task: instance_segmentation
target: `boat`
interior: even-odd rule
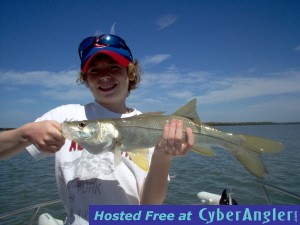
[[[216,194],[204,191],[198,192],[197,196],[200,200],[200,203],[206,205],[236,205],[238,204],[236,200],[232,198],[233,193],[231,188],[225,188],[222,193],[221,195]]]
[[[19,214],[29,211],[33,210],[32,216],[28,224],[29,225],[37,224],[40,225],[62,225],[64,224],[62,220],[54,218],[53,216],[48,213],[43,213],[38,216],[38,219],[36,219],[40,209],[47,206],[55,204],[62,204],[61,200],[54,200],[50,201],[24,208],[20,209],[0,215],[0,220]],[[196,204],[203,205],[236,205],[239,203],[232,197],[234,193],[231,188],[225,188],[221,194],[217,194],[204,191],[197,192],[197,196],[200,202]],[[291,192],[282,188],[265,182],[260,180],[256,180],[257,183],[261,185],[268,205],[272,205],[272,201],[269,194],[269,189],[272,189],[276,191],[281,192],[294,198],[298,199],[300,204],[300,195]]]
[[[7,218],[30,211],[33,211],[31,218],[27,224],[30,225],[36,224],[41,225],[63,225],[63,221],[58,219],[56,219],[51,215],[48,213],[44,213],[40,215],[39,216],[37,222],[36,219],[37,215],[38,215],[41,208],[46,207],[52,205],[58,204],[62,204],[61,200],[57,199],[58,200],[54,200],[45,202],[27,207],[16,210],[6,213],[0,215],[0,219],[4,221],[5,223],[5,220],[3,219]]]
[[[38,219],[38,225],[62,225],[65,223],[62,220],[56,219],[51,215],[48,213],[44,213],[40,215]]]

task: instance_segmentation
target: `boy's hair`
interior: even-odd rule
[[[135,59],[133,63],[129,63],[128,67],[127,68],[127,75],[129,79],[128,94],[130,94],[130,91],[135,89],[137,88],[140,81],[142,72],[141,71],[138,60]],[[86,87],[87,85],[87,73],[85,73],[81,70],[78,78],[76,82],[79,84],[84,84]]]

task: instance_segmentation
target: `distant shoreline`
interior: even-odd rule
[[[211,126],[232,126],[249,125],[274,125],[291,124],[300,124],[300,122],[279,122],[281,123],[277,122],[206,122],[208,123],[204,123]]]
[[[206,122],[202,124],[205,124],[211,126],[240,126],[257,125],[285,125],[283,124],[289,125],[300,124],[300,122]],[[12,130],[16,128],[0,128],[0,133],[1,131]]]

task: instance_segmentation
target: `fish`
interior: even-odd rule
[[[61,123],[62,134],[65,138],[76,142],[92,154],[100,154],[109,151],[114,153],[115,160],[115,164],[119,164],[121,157],[121,152],[127,152],[142,169],[147,170],[147,160],[145,160],[147,149],[155,146],[160,140],[162,136],[164,125],[173,119],[182,120],[184,130],[189,127],[193,132],[195,142],[190,151],[206,156],[211,157],[216,155],[213,149],[216,147],[229,151],[250,173],[259,178],[264,178],[268,173],[262,157],[263,154],[277,154],[283,150],[283,144],[274,140],[243,134],[226,132],[201,122],[196,110],[196,98],[194,98],[171,115],[165,115],[161,112],[146,113],[127,118],[108,118],[92,120],[72,121],[65,121]],[[183,141],[187,140],[185,131],[183,134]]]

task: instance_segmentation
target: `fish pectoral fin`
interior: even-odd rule
[[[138,166],[142,169],[147,172],[149,171],[149,149],[147,148],[143,149],[140,149],[135,151],[127,152],[132,161]]]
[[[280,143],[269,139],[261,138],[248,135],[241,135],[245,140],[245,142],[243,146],[251,150],[261,154],[273,154],[281,152],[284,146]]]
[[[119,143],[118,142],[115,146],[114,153],[114,164],[116,168],[119,164],[120,166],[121,160],[121,154],[122,150],[121,152],[122,145]]]
[[[192,151],[198,154],[200,154],[206,156],[212,157],[215,156],[215,152],[208,146],[199,146],[195,145],[192,147]]]

